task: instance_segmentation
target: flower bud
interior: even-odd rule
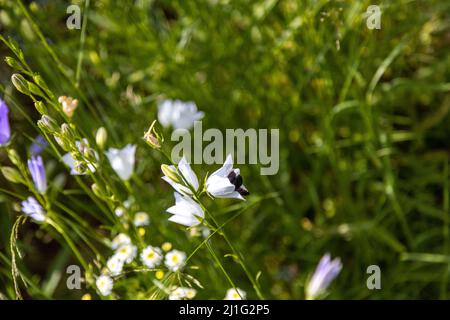
[[[14,69],[18,70],[22,70],[23,69],[19,62],[15,59],[11,57],[7,56],[9,57],[5,57],[5,61],[8,65]]]
[[[157,149],[161,148],[161,145],[164,140],[163,136],[157,132],[156,131],[154,127],[155,125],[156,121],[157,120],[153,121],[146,133],[145,131],[144,137],[143,137],[146,143],[151,147],[155,149]]]
[[[63,137],[60,133],[55,133],[54,136],[54,138],[57,143],[63,150],[68,152],[69,151],[71,150],[71,145],[70,141],[69,141]]]
[[[23,179],[20,173],[15,168],[5,166],[1,168],[1,171],[6,180],[7,180],[13,183],[19,183],[23,182]]]
[[[75,138],[75,134],[72,128],[67,123],[63,123],[61,126],[61,132],[62,136],[70,140],[74,140]]]
[[[83,155],[85,158],[86,159],[92,161],[96,161],[96,154],[94,150],[90,148],[84,148]]]
[[[38,95],[42,97],[45,97],[45,95],[39,87],[35,84],[27,81],[28,88],[30,92],[36,95]]]
[[[20,92],[27,95],[30,95],[30,91],[28,87],[28,83],[22,75],[17,73],[12,75],[11,80],[16,89]]]
[[[182,183],[182,179],[181,178],[174,167],[165,164],[161,164],[161,169],[164,175],[168,177],[171,180],[176,183]]]
[[[47,94],[51,94],[52,95],[48,88],[47,84],[45,82],[42,77],[38,74],[34,74],[33,77],[34,82],[40,87],[44,89],[45,90]]]
[[[21,165],[21,161],[19,156],[16,150],[12,149],[8,149],[8,156],[10,160],[16,167],[20,167]]]
[[[91,186],[91,188],[93,192],[96,196],[100,198],[104,198],[105,196],[105,195],[102,189],[95,183],[94,182]]]
[[[56,121],[47,115],[43,115],[39,121],[38,120],[38,125],[41,129],[51,133],[55,132],[59,132],[59,128],[60,129],[57,124]]]
[[[152,132],[148,131],[144,134],[144,139],[147,144],[151,147],[157,149],[161,148],[161,144],[160,142]]]
[[[87,168],[87,166],[84,162],[80,161],[76,161],[74,166],[74,170],[79,173],[82,173],[86,172]]]
[[[103,150],[106,144],[107,138],[107,132],[105,128],[103,127],[101,127],[97,130],[96,135],[96,143],[101,150]]]
[[[48,111],[45,105],[42,101],[36,101],[35,103],[35,107],[36,109],[41,115],[49,113],[48,112]]]

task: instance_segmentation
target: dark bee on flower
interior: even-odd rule
[[[231,184],[233,184],[235,187],[235,191],[237,191],[240,195],[244,196],[249,195],[249,191],[247,190],[243,184],[243,179],[241,175],[239,174],[239,170],[237,169],[232,171],[228,174],[228,178]]]

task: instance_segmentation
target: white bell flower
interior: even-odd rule
[[[227,157],[225,162],[222,167],[209,176],[206,182],[206,187],[207,191],[211,196],[219,198],[235,198],[245,200],[242,196],[250,194],[243,184],[243,180],[240,174],[240,169],[233,169],[233,161],[230,153]]]
[[[120,149],[113,148],[109,148],[106,154],[111,166],[121,179],[125,181],[130,179],[134,169],[135,161],[135,157],[136,145],[128,144],[124,148]]]

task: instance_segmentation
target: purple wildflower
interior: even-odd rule
[[[306,288],[306,297],[311,300],[315,299],[325,293],[327,288],[330,284],[336,277],[342,269],[342,264],[339,257],[331,260],[330,254],[326,253],[321,259],[315,271]]]
[[[34,157],[34,155],[32,158],[28,160],[28,167],[32,177],[34,183],[37,190],[42,194],[44,194],[47,188],[47,182],[45,169],[42,158],[41,156]]]
[[[46,140],[42,135],[38,135],[35,139],[30,147],[30,154],[33,156],[37,156],[41,154],[47,147],[48,146],[48,142]]]
[[[37,222],[41,222],[45,220],[46,216],[46,214],[43,208],[42,207],[34,197],[28,197],[26,201],[22,201],[22,210],[26,215],[30,217]]]
[[[8,117],[9,109],[5,102],[4,101],[0,99],[0,145],[2,145],[6,144],[9,140],[11,135],[9,122]]]

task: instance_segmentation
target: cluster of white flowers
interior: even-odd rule
[[[239,169],[234,169],[232,157],[229,153],[222,167],[211,174],[202,185],[184,156],[177,165],[165,165],[161,167],[164,174],[162,178],[174,188],[175,204],[166,210],[170,214],[169,221],[189,227],[192,236],[202,235],[205,239],[210,233],[210,225],[205,222],[205,209],[199,198],[204,191],[213,198],[232,198],[244,200],[244,196],[249,194],[243,183]],[[154,269],[162,265],[171,272],[179,272],[186,266],[187,253],[163,244],[161,248],[149,244],[139,249],[127,233],[119,233],[110,241],[110,247],[114,253],[108,258],[95,282],[98,293],[103,296],[110,296],[113,292],[114,282],[124,271],[126,267],[144,266],[150,269]],[[107,136],[106,129],[98,130],[95,141],[99,151],[91,147],[87,139],[76,140],[79,136],[73,132],[75,126],[63,124],[60,135],[55,134],[58,144],[67,152],[61,159],[69,167],[71,175],[85,175],[89,173],[95,173],[99,166],[100,157],[98,153],[103,151],[112,169],[128,188],[135,169],[136,144],[128,144],[121,148],[110,148],[105,150]],[[165,128],[170,126],[176,129],[191,129],[196,121],[203,118],[204,112],[198,111],[195,103],[176,100],[164,100],[158,106],[158,120]],[[127,231],[132,223],[140,237],[145,235],[145,227],[150,224],[150,217],[146,212],[140,211],[130,198],[120,204],[115,203],[114,213]],[[167,292],[170,300],[193,299],[198,292],[192,287],[173,286]],[[71,97],[62,96],[58,99],[67,117],[72,118],[79,102]],[[227,291],[225,299],[246,299],[244,290],[231,288]],[[162,139],[156,131],[149,130],[146,134],[152,146],[160,148]],[[32,212],[36,221],[44,220],[43,214],[36,213],[35,203],[30,201],[24,204],[24,212]],[[95,195],[102,195],[101,188],[92,188]],[[36,188],[45,192],[46,182]],[[156,269],[160,274],[160,278],[155,274],[156,278],[162,279],[164,271]],[[33,175],[33,182],[37,181]]]
[[[120,233],[112,239],[110,247],[115,250],[112,256],[106,261],[106,266],[103,270],[102,275],[97,278],[96,284],[99,294],[105,296],[111,294],[114,282],[113,277],[119,276],[123,271],[124,267],[134,261],[137,255],[138,251],[137,247],[133,244],[131,238],[124,233]],[[167,269],[173,272],[179,271],[184,267],[186,259],[186,253],[175,249],[170,250],[172,246],[167,244],[162,246],[167,252],[165,257],[161,248],[149,245],[142,250],[140,254],[140,259],[143,265],[151,269],[155,268],[162,264],[163,262]],[[181,296],[179,290],[178,293],[174,293],[174,297],[179,295],[181,299],[190,296],[195,296],[195,289],[193,294],[188,290],[185,296]]]
[[[197,198],[192,197],[199,191],[199,184],[198,179],[185,157],[182,157],[177,166],[172,165],[170,166],[164,165],[161,167],[164,174],[162,179],[170,184],[175,190],[175,205],[165,210],[172,215],[168,220],[188,227],[193,227],[199,225],[204,218],[204,211]],[[222,198],[236,198],[242,200],[246,200],[242,197],[249,194],[243,183],[239,169],[233,169],[233,161],[231,155],[228,155],[225,162],[222,167],[213,173],[206,181],[205,186],[206,192],[213,197]]]
[[[196,296],[197,292],[196,290],[192,288],[182,287],[175,287],[173,288],[172,288],[168,298],[170,300],[177,300],[192,299]]]

